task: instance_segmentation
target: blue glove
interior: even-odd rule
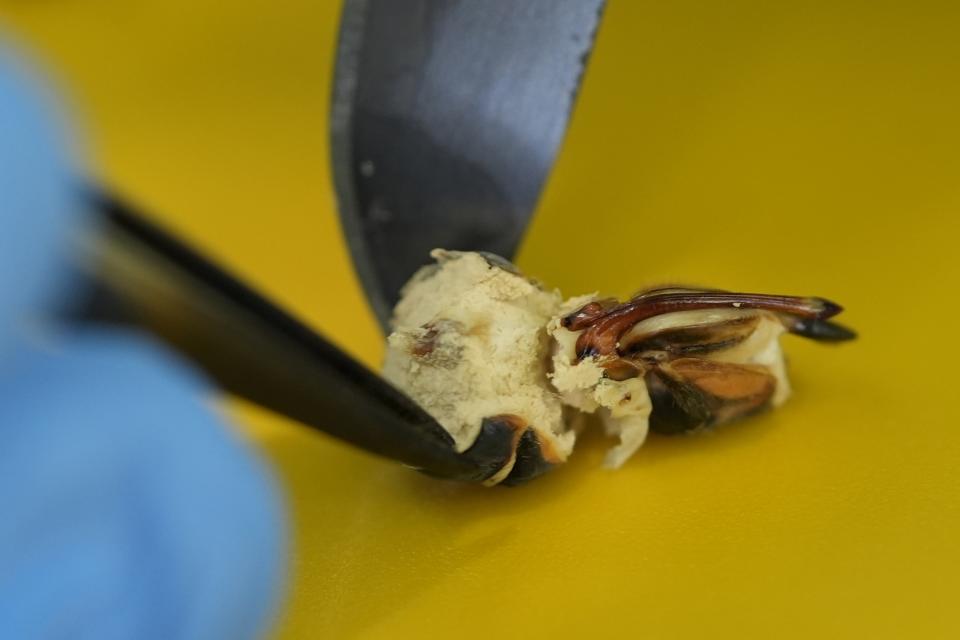
[[[141,336],[93,329],[66,335],[40,331],[35,321],[70,281],[61,258],[84,218],[72,183],[72,163],[60,118],[49,109],[53,102],[11,51],[0,48],[0,638],[181,639],[238,639],[259,637],[270,623],[283,579],[284,535],[278,492],[264,464],[242,445],[203,402],[212,390],[201,377]]]
[[[64,263],[73,231],[82,220],[71,182],[73,149],[61,115],[54,110],[54,101],[24,62],[10,49],[0,46],[0,367],[2,369],[16,332],[21,332],[27,324],[35,321],[40,308],[63,290]]]

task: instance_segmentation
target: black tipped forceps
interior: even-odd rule
[[[604,0],[529,0],[507,3],[478,3],[467,0],[348,0],[343,8],[331,118],[334,179],[343,224],[360,278],[383,326],[405,280],[421,265],[432,247],[489,251],[512,257],[562,140]],[[90,285],[70,316],[84,322],[128,323],[148,329],[208,373],[225,390],[361,448],[443,478],[482,482],[502,467],[510,447],[479,446],[457,454],[451,436],[415,402],[270,301],[114,197],[98,192],[90,196],[101,218],[84,263]]]

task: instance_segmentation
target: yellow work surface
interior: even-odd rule
[[[358,452],[261,411],[234,406],[235,414],[274,461],[286,486],[295,525],[290,596],[277,630],[280,638],[747,637],[945,638],[960,635],[960,501],[956,318],[960,309],[960,5],[953,2],[640,2],[611,0],[566,144],[519,259],[521,267],[570,295],[597,290],[622,295],[653,281],[681,281],[739,290],[825,296],[849,308],[842,319],[862,333],[858,342],[833,348],[787,337],[796,395],[781,410],[696,437],[655,437],[619,472],[602,471],[603,437],[587,437],[566,467],[519,489],[488,489],[442,483]],[[50,0],[0,3],[8,20],[52,63],[72,90],[100,175],[373,367],[383,349],[340,236],[329,174],[326,115],[339,3],[311,0],[220,3],[212,0]]]

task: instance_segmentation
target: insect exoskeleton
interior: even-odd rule
[[[543,473],[567,459],[577,437],[569,413],[598,413],[607,432],[620,440],[606,456],[605,466],[620,467],[643,443],[649,431],[679,433],[724,423],[784,402],[791,393],[779,338],[786,331],[820,340],[837,341],[854,337],[852,331],[826,320],[840,311],[840,307],[824,299],[735,293],[674,287],[645,290],[624,303],[590,294],[563,302],[559,293],[521,275],[509,262],[482,254],[434,250],[437,264],[422,268],[405,287],[395,311],[384,372],[386,377],[420,403],[450,434],[458,451],[479,461],[489,472],[487,483],[518,484]]]

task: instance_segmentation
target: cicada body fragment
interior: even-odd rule
[[[523,276],[507,260],[483,254],[434,250],[437,264],[422,268],[405,287],[394,314],[384,371],[385,377],[421,404],[450,434],[458,451],[492,460],[487,484],[518,484],[539,475],[568,459],[577,438],[578,413],[598,413],[607,432],[620,440],[606,456],[605,466],[619,467],[643,444],[648,432],[679,433],[722,424],[782,404],[791,394],[779,338],[786,331],[820,340],[837,341],[853,338],[853,332],[826,320],[842,309],[823,299],[734,293],[681,288],[649,289],[623,303],[590,295],[563,301],[559,293]]]

